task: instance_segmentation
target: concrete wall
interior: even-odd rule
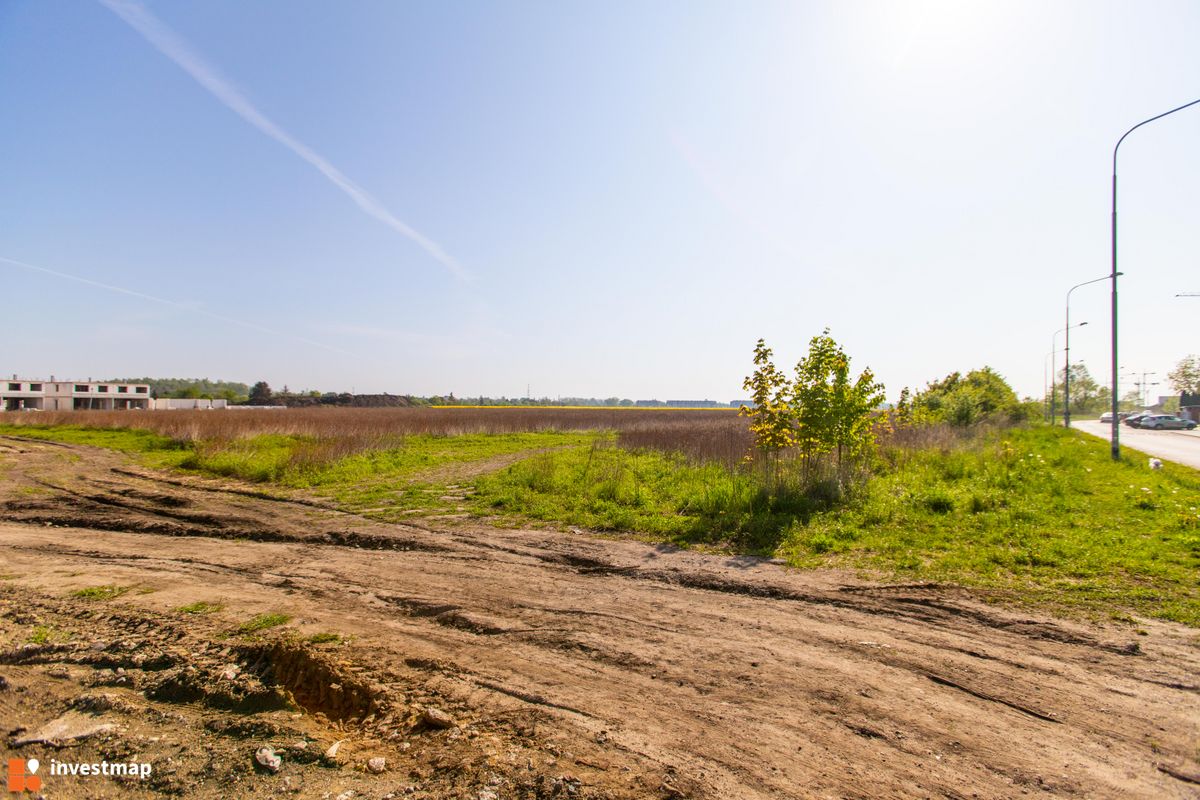
[[[156,410],[204,410],[223,409],[227,407],[228,401],[224,399],[214,399],[168,398],[160,398],[152,401],[152,408]]]

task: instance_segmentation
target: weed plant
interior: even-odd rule
[[[265,630],[287,624],[293,618],[289,615],[278,613],[260,613],[247,621],[236,628],[235,633],[244,635],[256,633]]]
[[[224,604],[215,602],[201,601],[190,603],[174,609],[179,612],[196,615],[202,615],[214,613],[223,610]]]
[[[114,599],[123,595],[130,591],[132,587],[113,585],[101,585],[77,590],[71,593],[73,597],[87,600],[104,601]]]

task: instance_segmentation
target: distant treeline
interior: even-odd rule
[[[321,406],[356,407],[417,407],[430,405],[425,399],[404,395],[376,394],[325,393],[313,392],[298,394],[287,392],[280,392],[272,395],[268,404],[299,408]]]
[[[309,390],[294,392],[285,387],[280,391],[273,391],[264,380],[252,386],[244,383],[203,378],[142,378],[111,378],[111,382],[145,383],[150,385],[152,397],[161,398],[187,398],[224,399],[233,404],[274,405],[293,407],[332,406],[357,407],[421,407],[433,405],[458,406],[629,407],[683,407],[736,408],[750,401],[677,400],[637,400],[616,397],[600,398],[587,397],[531,398],[489,397],[485,396],[457,397],[452,393],[427,397],[407,395],[338,393]]]
[[[161,378],[141,377],[139,378],[121,378],[109,379],[114,383],[138,383],[149,384],[152,396],[159,398],[192,398],[225,399],[232,403],[245,402],[250,392],[250,386],[244,383],[218,380],[211,380],[207,378]]]
[[[512,406],[535,406],[558,407],[571,406],[594,407],[667,407],[696,408],[736,408],[751,401],[736,401],[726,402],[710,400],[637,400],[616,397],[602,398],[567,397],[551,398],[518,398],[477,396],[460,398],[450,394],[446,396],[433,396],[425,399],[432,405]]]

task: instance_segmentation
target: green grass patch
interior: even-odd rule
[[[49,644],[66,642],[71,639],[71,634],[48,625],[36,625],[30,633],[28,640],[30,644]]]
[[[304,641],[313,644],[329,644],[340,643],[343,641],[343,637],[337,633],[327,632],[320,632],[307,636]]]
[[[457,479],[453,474],[460,468],[470,472],[480,463],[496,458],[533,451],[575,447],[604,438],[602,433],[533,432],[529,433],[479,434],[452,436],[407,436],[402,448],[368,452],[348,457],[325,467],[298,474],[284,481],[287,485],[311,489],[349,510],[367,512],[370,516],[391,520],[401,519],[404,512],[412,510],[428,513],[452,511],[459,503],[441,499],[446,496],[459,494],[461,489],[448,488],[447,484],[472,483],[472,478]]]
[[[114,585],[100,585],[77,590],[71,593],[71,596],[82,599],[97,601],[105,601],[114,599],[123,595],[130,591],[133,587]]]
[[[273,434],[265,434],[245,439],[195,443],[190,452],[179,464],[180,468],[257,482],[281,482],[294,451],[306,441],[307,437]]]
[[[439,467],[483,460],[529,450],[577,445],[594,440],[599,435],[595,433],[530,432],[498,434],[476,434],[453,436],[413,436],[405,438],[403,446],[392,449],[371,451],[339,460],[330,465],[307,474],[301,473],[292,478],[293,485],[310,486],[346,486],[410,475]]]
[[[142,429],[114,428],[92,428],[84,426],[53,426],[0,424],[0,434],[43,440],[100,447],[131,453],[142,453],[183,449],[184,445],[172,439]]]
[[[477,514],[513,515],[580,526],[599,531],[624,531],[683,544],[706,544],[764,553],[774,550],[780,532],[797,519],[805,519],[825,503],[818,497],[781,486],[767,491],[752,475],[732,473],[715,464],[695,464],[678,455],[652,451],[628,451],[603,442],[542,454],[477,479],[471,502]]]
[[[146,430],[126,428],[92,428],[84,426],[64,425],[57,426],[0,424],[0,434],[40,440],[99,447],[135,455],[148,466],[162,468],[177,466],[189,456],[191,445]]]
[[[454,476],[445,480],[421,474],[486,461],[493,458],[531,451],[584,445],[611,436],[598,432],[566,432],[552,431],[493,434],[435,435],[411,435],[388,442],[373,442],[365,449],[342,456],[344,441],[335,436],[307,436],[284,434],[265,434],[242,439],[181,442],[143,430],[0,424],[0,433],[31,438],[108,448],[132,454],[149,467],[172,468],[297,489],[308,489],[333,500],[349,510],[371,510],[372,515],[390,519],[400,512],[413,509],[428,512],[451,510],[454,504],[441,500]]]
[[[235,629],[235,633],[244,635],[255,633],[272,628],[284,625],[291,621],[292,616],[280,613],[261,613],[242,624]]]
[[[372,449],[342,457],[329,457],[325,451],[336,446],[336,441],[307,436],[268,434],[226,442],[200,442],[179,464],[182,468],[258,482],[270,482],[290,487],[326,490],[338,498],[355,499],[372,486],[386,492],[395,488],[389,482],[439,467],[481,460],[532,449],[575,445],[596,438],[596,433],[535,432],[529,433],[456,435],[452,436],[418,435],[397,440],[395,446]]]
[[[224,604],[204,601],[198,601],[175,608],[177,612],[196,615],[204,615],[218,612],[224,609]]]

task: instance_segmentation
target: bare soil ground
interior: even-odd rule
[[[304,500],[273,500],[250,486],[148,472],[110,451],[6,438],[0,442],[0,732],[6,757],[57,761],[138,760],[154,764],[149,781],[43,776],[46,797],[152,797],[505,798],[1009,798],[1013,797],[1200,798],[1200,637],[1195,629],[1155,622],[1097,625],[992,606],[953,586],[872,584],[842,573],[790,571],[759,559],[721,557],[583,535],[425,520],[402,525],[376,523]],[[233,630],[263,611],[292,615],[291,625],[244,637]],[[103,584],[133,588],[114,599],[85,599],[72,592]],[[283,760],[277,774],[255,765],[254,753],[270,745]],[[215,614],[187,614],[175,609],[199,601],[223,604]],[[347,640],[319,645],[304,638],[323,631]]]

